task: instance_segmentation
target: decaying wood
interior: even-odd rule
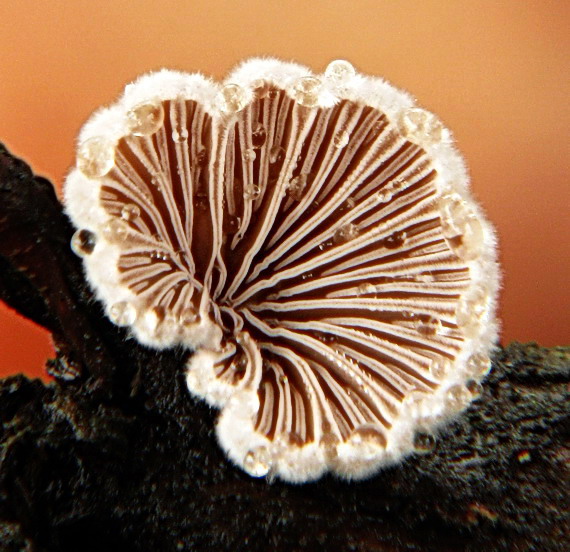
[[[0,382],[0,550],[58,551],[133,550],[363,551],[560,551],[570,549],[570,413],[570,346],[550,349],[514,343],[498,350],[481,398],[439,435],[436,450],[424,456],[414,456],[364,482],[351,483],[328,476],[316,483],[295,486],[265,479],[255,480],[230,464],[217,445],[212,430],[217,413],[190,397],[185,387],[183,367],[189,353],[179,349],[160,353],[143,348],[106,320],[84,279],[80,261],[68,248],[72,229],[48,180],[34,176],[28,166],[0,145],[0,299],[52,332],[58,356],[47,364],[54,381],[49,384],[16,375]]]

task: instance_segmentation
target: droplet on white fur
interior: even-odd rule
[[[115,161],[115,144],[102,137],[95,137],[87,140],[79,146],[77,154],[77,167],[87,178],[99,178],[105,176],[114,167]]]
[[[122,220],[117,218],[111,218],[103,224],[102,229],[102,235],[108,242],[113,243],[118,243],[123,242],[126,238],[129,232],[129,228],[126,223]]]
[[[445,398],[446,406],[450,411],[458,411],[464,409],[470,402],[472,398],[471,394],[467,388],[464,384],[455,384],[448,388],[445,394]]]
[[[92,253],[95,247],[96,243],[96,235],[92,232],[88,230],[84,229],[78,229],[73,235],[71,241],[71,248],[74,253],[79,256],[83,256],[88,255]]]
[[[464,260],[472,260],[478,257],[484,248],[484,230],[481,222],[469,208],[466,201],[457,194],[451,194],[441,198],[442,226],[442,232],[451,248],[458,256]]]
[[[298,78],[294,85],[294,96],[296,101],[301,105],[305,107],[313,107],[317,105],[321,86],[321,82],[318,78],[310,76]]]
[[[246,94],[243,88],[236,84],[227,84],[221,89],[222,105],[222,110],[229,114],[233,114],[242,110],[247,103]]]
[[[132,325],[136,318],[136,309],[131,303],[124,301],[123,301],[112,304],[109,310],[109,317],[113,323],[119,326],[125,326]]]
[[[437,117],[428,111],[418,108],[410,108],[403,113],[401,120],[401,129],[404,135],[412,140],[422,144],[431,144],[441,141],[443,134],[443,126]]]
[[[161,102],[151,102],[147,103],[142,103],[134,107],[127,112],[127,125],[131,133],[137,136],[149,136],[157,132],[159,128],[163,125],[164,117],[164,110]]]
[[[254,477],[262,477],[267,475],[270,471],[272,462],[271,460],[271,456],[266,446],[260,446],[248,451],[245,456],[243,463],[244,470],[250,475]]]
[[[333,60],[327,67],[325,71],[325,77],[327,81],[336,86],[348,84],[355,76],[356,72],[352,64],[345,60]]]
[[[491,368],[491,362],[490,358],[486,355],[481,353],[476,353],[471,355],[467,361],[466,370],[468,374],[474,377],[484,377],[490,372]]]

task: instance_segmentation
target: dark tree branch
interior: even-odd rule
[[[212,431],[216,413],[190,397],[184,386],[183,366],[189,353],[180,349],[159,353],[143,348],[108,322],[84,281],[81,264],[68,247],[72,231],[49,182],[33,175],[28,166],[0,147],[0,299],[52,332],[58,355],[48,366],[56,378],[51,385],[17,376],[0,381],[0,550],[89,550],[337,551],[473,551],[568,550],[570,534],[569,433],[570,348],[543,349],[535,345],[514,344],[498,351],[482,397],[439,435],[437,448],[426,456],[415,456],[365,482],[349,483],[328,476],[316,483],[297,486],[251,478],[229,463],[217,445]]]

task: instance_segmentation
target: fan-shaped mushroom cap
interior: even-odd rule
[[[221,445],[233,461],[254,477],[271,473],[295,483],[315,479],[328,469],[348,478],[361,478],[415,450],[426,450],[430,430],[466,407],[473,395],[469,380],[479,381],[489,369],[489,355],[497,334],[495,310],[498,281],[496,241],[492,228],[469,193],[467,172],[448,131],[434,115],[417,107],[411,97],[381,80],[357,74],[347,61],[333,61],[320,76],[303,67],[269,58],[245,61],[221,86],[201,76],[164,70],[144,76],[128,86],[117,104],[96,113],[80,132],[76,166],[64,186],[67,211],[78,228],[71,245],[84,259],[87,276],[112,321],[127,327],[140,342],[159,349],[179,344],[195,350],[188,363],[187,381],[190,392],[222,410],[216,429]]]

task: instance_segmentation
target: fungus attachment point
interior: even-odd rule
[[[359,75],[346,60],[333,61],[320,76],[292,63],[260,58],[243,63],[220,87],[200,75],[163,71],[140,77],[113,108],[98,111],[82,130],[76,165],[65,185],[66,210],[78,229],[70,245],[82,257],[88,277],[111,320],[145,345],[159,349],[181,345],[193,351],[185,375],[189,392],[221,410],[216,427],[218,440],[230,459],[249,475],[298,482],[314,480],[329,471],[352,480],[365,477],[411,453],[432,450],[434,428],[457,414],[482,393],[479,382],[488,371],[497,330],[495,315],[498,276],[494,232],[469,193],[464,167],[447,131],[434,115],[415,106],[412,98],[381,80]]]

